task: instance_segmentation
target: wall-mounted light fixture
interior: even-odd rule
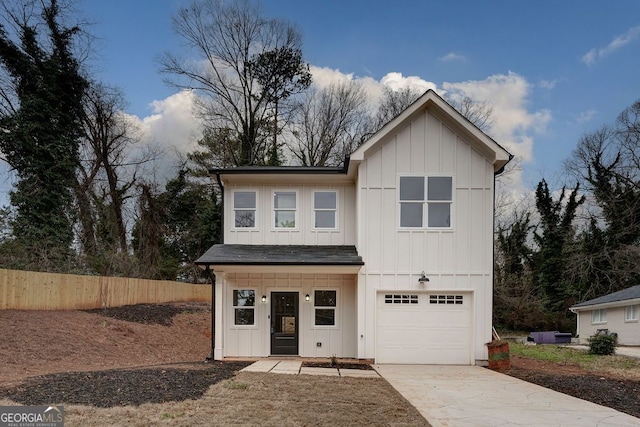
[[[425,283],[430,281],[428,277],[426,277],[424,270],[421,274],[421,275],[418,280],[419,283]]]
[[[310,301],[310,295],[307,293],[305,296],[305,301],[308,301],[306,302]]]
[[[264,303],[267,301],[267,297],[266,295],[262,295],[261,301]]]

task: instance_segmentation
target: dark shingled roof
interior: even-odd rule
[[[194,263],[201,265],[348,265],[364,265],[362,259],[358,254],[355,246],[321,246],[299,245],[250,245],[228,244],[219,244],[213,246]]]
[[[597,298],[580,303],[572,306],[571,308],[577,308],[601,304],[610,303],[628,300],[636,299],[640,299],[640,285],[638,285],[616,292]]]

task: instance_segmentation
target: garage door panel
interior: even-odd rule
[[[378,363],[441,364],[471,364],[471,294],[450,293],[413,293],[409,295],[392,294],[397,298],[390,298],[390,294],[382,293],[378,295],[377,316],[377,348],[376,359]],[[414,301],[408,304],[403,301]]]

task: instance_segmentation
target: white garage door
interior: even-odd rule
[[[418,364],[471,364],[471,348],[472,302],[470,293],[441,292],[435,293],[402,293],[380,292],[377,298],[377,344],[376,363]]]

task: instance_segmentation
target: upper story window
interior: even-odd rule
[[[273,199],[274,217],[274,228],[296,228],[297,212],[297,193],[294,191],[275,191]]]
[[[407,228],[451,228],[451,214],[453,199],[453,177],[441,177],[401,176],[399,182],[400,227]]]
[[[235,191],[233,194],[234,224],[235,228],[256,228],[256,219],[257,197],[255,191]]]
[[[337,191],[316,191],[313,193],[314,207],[314,227],[317,229],[337,229]]]

